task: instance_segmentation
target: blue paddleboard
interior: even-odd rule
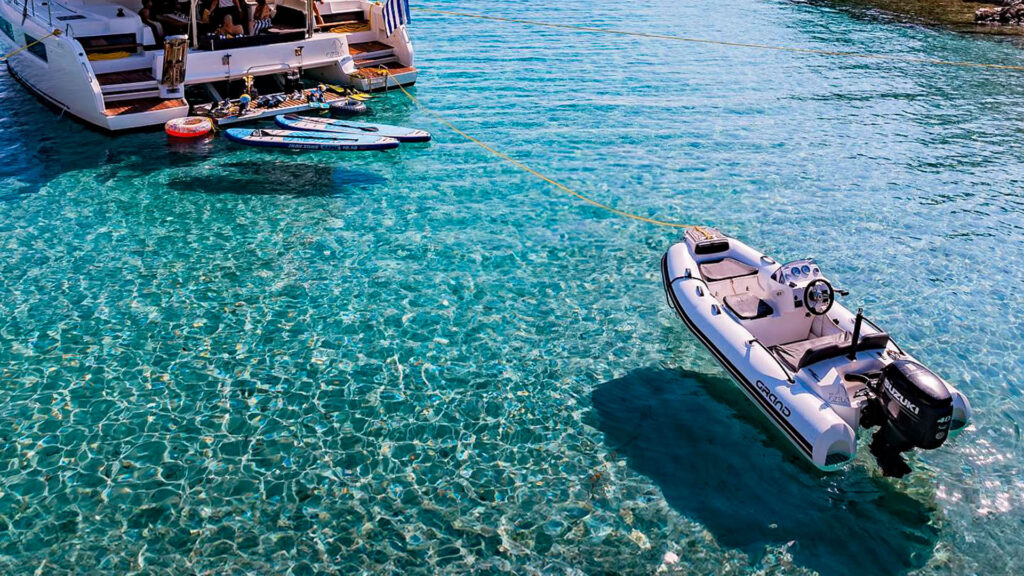
[[[396,139],[402,142],[426,142],[432,138],[427,131],[396,126],[358,122],[340,119],[309,117],[290,114],[274,117],[275,121],[281,126],[287,129],[326,133],[345,134],[372,135],[383,136]]]
[[[271,129],[256,129],[232,128],[225,131],[225,136],[231,141],[253,146],[303,150],[347,151],[385,150],[399,147],[399,141],[392,138],[375,135],[333,134],[326,133]]]

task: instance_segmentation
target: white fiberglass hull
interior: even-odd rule
[[[357,69],[349,43],[378,44],[384,34],[379,5],[361,0],[341,0],[319,8],[325,16],[346,19],[354,13],[366,18],[367,28],[350,33],[334,33],[320,28],[302,38],[284,38],[295,31],[274,32],[281,38],[265,42],[260,39],[274,39],[274,35],[221,39],[221,47],[192,30],[187,54],[174,64],[181,67],[181,77],[172,84],[164,84],[164,49],[130,6],[110,1],[29,4],[28,12],[23,14],[23,5],[11,0],[0,0],[0,42],[5,52],[30,45],[7,60],[9,70],[28,90],[61,113],[94,127],[111,132],[162,126],[169,120],[188,116],[190,107],[184,96],[184,86],[207,86],[218,101],[231,95],[216,93],[216,86],[239,81],[248,76],[285,75],[299,70],[306,78],[336,84],[349,83]],[[387,40],[388,58],[410,70],[398,80],[405,84],[415,80],[410,42],[404,30]],[[303,2],[292,2],[292,11],[302,17],[307,4]]]
[[[33,49],[24,49],[10,57],[7,62],[11,74],[35,95],[62,113],[66,113],[92,124],[101,126],[105,124],[99,86],[91,72],[84,68],[82,62],[84,58],[76,54],[73,41],[65,37],[45,37],[54,30],[44,28],[32,18],[23,20],[10,3],[0,3],[0,17],[7,22],[1,35],[8,46],[22,47],[37,39],[42,41]]]

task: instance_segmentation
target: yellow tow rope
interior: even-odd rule
[[[595,27],[509,18],[462,12],[416,7],[415,11],[465,18],[521,24],[525,25],[636,37],[683,42],[808,54],[824,55],[840,57],[892,61],[933,65],[980,68],[1019,71],[1024,71],[1024,65],[1011,65],[984,63],[965,61],[955,61],[890,54],[884,54],[817,49],[717,40],[703,38],[687,37],[656,33],[639,32]]]
[[[661,226],[676,228],[686,228],[692,225],[651,218],[618,209],[602,203],[561,183],[518,160],[496,149],[462,130],[442,115],[426,106],[397,81],[388,69],[381,67],[379,72],[387,78],[395,80],[395,84],[409,100],[413,102],[416,106],[455,133],[497,157],[549,184],[568,194],[577,198],[593,206],[623,217]]]
[[[58,29],[54,29],[51,33],[47,34],[36,40],[18,48],[12,51],[0,58],[0,62],[6,61],[11,57],[31,47],[40,43],[47,38],[59,36],[63,33]]]

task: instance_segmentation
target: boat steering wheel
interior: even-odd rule
[[[835,301],[835,291],[833,287],[827,280],[819,278],[814,280],[807,284],[805,288],[803,301],[806,308],[810,314],[817,316],[826,314],[831,308]]]

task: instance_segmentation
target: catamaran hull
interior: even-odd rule
[[[170,120],[187,116],[191,107],[185,99],[185,86],[205,86],[216,101],[231,95],[216,93],[217,85],[239,81],[248,76],[286,75],[298,71],[306,78],[334,84],[350,82],[357,70],[352,50],[355,44],[376,44],[384,32],[380,6],[363,0],[329,3],[321,8],[346,21],[354,14],[366,19],[367,28],[349,33],[334,33],[319,29],[303,38],[282,37],[272,42],[255,41],[250,37],[235,39],[232,46],[191,46],[185,58],[174,61],[181,73],[177,80],[166,80],[163,71],[165,52],[157,43],[152,31],[132,12],[110,0],[83,3],[31,5],[26,12],[12,2],[0,2],[0,45],[6,50],[23,48],[7,60],[9,72],[29,91],[51,107],[90,126],[111,132],[160,127]],[[400,36],[389,39],[387,64],[395,70],[401,84],[415,81],[410,40],[402,29]],[[303,16],[307,3],[299,1],[287,7]],[[377,60],[362,62],[366,67]]]
[[[15,11],[13,5],[0,2],[0,18],[6,21],[0,36],[5,46],[13,45],[20,48],[40,39],[39,44],[15,53],[6,61],[10,74],[32,94],[62,114],[68,114],[88,124],[103,127],[102,100],[98,99],[99,87],[91,73],[85,73],[68,39],[54,36],[46,37],[54,31],[42,27],[32,18],[25,19]]]

